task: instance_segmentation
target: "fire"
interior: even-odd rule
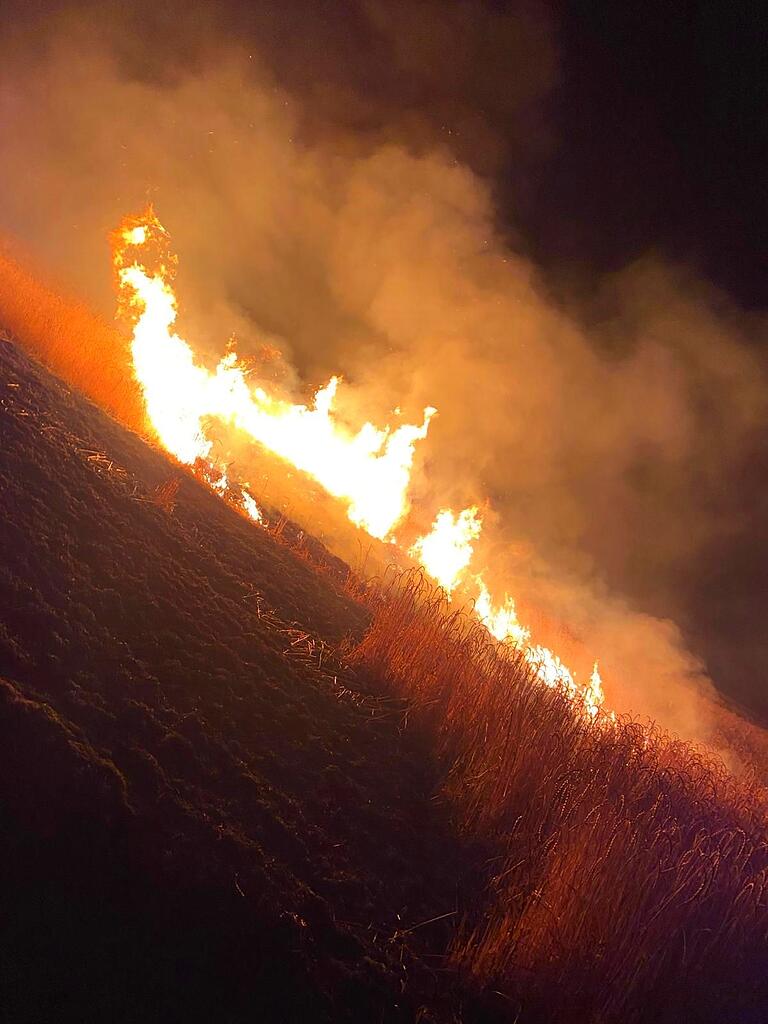
[[[443,509],[438,513],[430,533],[417,539],[408,552],[449,594],[455,589],[471,560],[473,552],[473,543],[480,535],[482,523],[477,506],[472,506],[455,515],[450,509]]]
[[[535,670],[538,677],[546,685],[563,689],[571,699],[580,699],[588,715],[594,719],[604,701],[602,682],[596,661],[589,682],[583,689],[579,687],[571,672],[556,654],[543,645],[530,645],[531,631],[519,622],[513,599],[506,594],[502,605],[494,607],[492,603],[490,593],[481,576],[476,576],[474,581],[480,592],[475,600],[475,613],[495,638],[501,641],[512,640],[516,648],[521,649],[525,659]]]
[[[578,688],[571,672],[551,650],[541,645],[533,645],[525,649],[524,654],[527,661],[534,667],[539,678],[549,687],[561,687],[573,700],[578,694]]]
[[[605,698],[602,682],[597,661],[595,661],[592,674],[588,685],[583,692],[582,698],[586,709],[588,713],[592,718],[596,717],[604,702]],[[610,717],[615,721],[615,714],[611,712]]]
[[[251,519],[258,523],[264,523],[264,515],[253,497],[246,489],[242,489],[241,496],[242,506]]]
[[[147,226],[139,224],[131,228],[124,229],[123,236],[125,242],[131,245],[144,245],[147,239]]]
[[[168,234],[151,210],[137,223],[130,221],[117,232],[114,259],[120,289],[121,307],[134,321],[132,348],[134,370],[144,393],[149,420],[165,447],[183,463],[211,462],[212,440],[205,434],[204,420],[212,416],[241,429],[253,439],[316,479],[326,490],[347,503],[349,519],[377,538],[386,539],[408,511],[407,493],[416,442],[425,438],[434,409],[426,407],[421,425],[404,424],[393,430],[366,423],[354,434],[334,415],[334,402],[340,382],[335,376],[316,393],[310,407],[268,395],[261,387],[251,388],[234,350],[227,353],[212,372],[199,363],[188,343],[173,331],[178,309],[172,286],[173,263],[168,254]],[[156,269],[150,270],[147,262],[156,262]]]
[[[539,679],[547,686],[560,688],[573,700],[580,698],[588,714],[593,718],[605,699],[596,661],[587,687],[580,688],[570,670],[553,651],[540,644],[530,644],[531,632],[518,619],[514,600],[506,594],[502,605],[495,606],[481,574],[473,578],[478,594],[474,601],[475,613],[491,634],[500,641],[512,640],[515,646],[521,649],[525,659],[534,669]],[[408,551],[449,595],[455,591],[471,561],[474,541],[480,536],[482,521],[477,507],[473,506],[456,515],[446,508],[438,513],[430,533],[418,539]]]
[[[479,591],[479,595],[475,600],[475,610],[478,616],[492,635],[498,640],[503,641],[510,639],[518,646],[524,646],[530,638],[530,630],[521,625],[517,616],[514,600],[506,594],[503,604],[497,607],[493,607],[490,593],[481,576],[476,576],[475,581]]]
[[[150,208],[140,217],[126,219],[113,236],[113,259],[119,289],[119,313],[127,317],[133,328],[132,347],[133,371],[143,391],[148,419],[165,448],[182,463],[194,465],[210,487],[242,509],[256,523],[264,523],[264,515],[246,486],[235,486],[213,454],[213,441],[205,432],[210,417],[231,425],[318,481],[328,492],[345,502],[350,520],[378,539],[394,541],[393,531],[408,516],[408,493],[416,443],[426,437],[435,408],[425,407],[421,423],[379,428],[368,422],[355,432],[339,419],[334,406],[341,381],[335,376],[315,393],[310,405],[296,404],[250,385],[236,352],[231,348],[212,371],[200,363],[189,344],[174,331],[178,306],[173,287],[176,260],[171,252],[169,235]],[[579,687],[568,667],[548,648],[530,642],[532,633],[518,621],[514,600],[506,594],[503,603],[495,607],[481,575],[475,575],[475,614],[496,639],[513,641],[546,685],[561,688],[570,698],[580,701],[587,714],[595,718],[605,698],[596,662],[588,684]],[[450,595],[459,587],[471,587],[465,580],[483,524],[477,505],[457,513],[441,508],[429,533],[417,539],[408,552]]]

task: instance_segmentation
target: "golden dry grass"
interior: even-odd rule
[[[736,1008],[765,1005],[768,915],[768,845],[766,792],[756,784],[735,779],[720,763],[658,729],[626,719],[614,723],[605,715],[592,722],[560,692],[542,685],[515,649],[495,643],[481,625],[450,605],[417,571],[391,576],[366,596],[374,612],[373,626],[351,656],[351,663],[411,701],[411,722],[426,731],[440,763],[443,795],[450,800],[461,831],[489,845],[493,859],[486,906],[469,911],[453,955],[480,984],[551,1019],[570,1021],[695,1020],[737,1019]]]
[[[131,374],[131,360],[127,340],[111,325],[93,314],[84,303],[60,295],[0,248],[0,327],[10,332],[25,349],[56,374],[107,410],[125,425],[137,431],[145,430],[145,416],[139,389]]]

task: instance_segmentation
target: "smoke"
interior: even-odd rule
[[[360,1],[322,12],[318,5],[236,6],[95,7],[29,8],[0,49],[0,167],[0,225],[109,317],[114,302],[105,238],[125,213],[153,202],[180,255],[181,330],[201,351],[217,356],[233,331],[241,354],[279,346],[285,387],[315,386],[340,370],[350,384],[345,413],[387,421],[395,405],[414,421],[427,403],[439,408],[414,479],[417,518],[429,521],[438,507],[487,499],[485,537],[477,554],[498,596],[505,586],[556,649],[566,644],[581,669],[601,656],[611,706],[648,715],[684,735],[711,740],[713,688],[671,617],[688,626],[696,573],[714,544],[743,527],[728,481],[745,462],[766,422],[764,369],[746,340],[757,327],[691,273],[653,254],[590,287],[588,299],[554,300],[544,273],[525,256],[510,224],[499,220],[493,192],[501,174],[525,196],[527,182],[554,142],[546,117],[546,101],[557,81],[555,31],[543,9],[529,2],[503,14],[479,2],[409,4]]]

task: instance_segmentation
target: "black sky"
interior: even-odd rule
[[[524,218],[530,245],[544,263],[567,272],[569,261],[582,264],[586,257],[599,270],[613,269],[653,247],[698,268],[746,306],[766,307],[768,272],[765,238],[768,230],[768,5],[746,2],[671,3],[653,0],[640,4],[585,1],[560,5],[559,29],[561,76],[551,104],[557,146],[538,172],[533,195]]]

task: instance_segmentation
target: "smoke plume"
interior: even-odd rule
[[[487,500],[485,534],[478,554],[496,594],[508,587],[526,618],[582,660],[600,656],[610,706],[650,716],[683,735],[712,740],[712,687],[700,656],[690,651],[673,619],[688,626],[696,577],[713,546],[744,528],[729,481],[744,468],[766,421],[764,368],[746,339],[760,328],[690,272],[652,253],[570,300],[552,297],[545,272],[526,257],[511,210],[500,220],[495,199],[500,175],[524,197],[529,179],[555,142],[546,114],[547,99],[558,80],[555,29],[546,10],[527,2],[503,13],[478,2],[410,4],[360,0],[322,13],[318,4],[276,5],[283,13],[232,4],[145,7],[27,5],[0,49],[1,166],[0,227],[108,317],[114,303],[106,237],[125,214],[153,202],[180,255],[181,332],[202,352],[217,357],[233,332],[242,355],[279,347],[281,383],[298,394],[341,371],[350,385],[345,413],[387,422],[396,406],[414,422],[428,403],[440,411],[420,454],[413,496],[425,522],[439,507]]]

